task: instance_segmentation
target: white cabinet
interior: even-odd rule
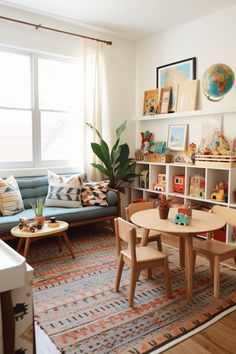
[[[139,178],[136,179],[131,189],[131,202],[137,198],[143,198],[146,200],[157,197],[159,193],[171,196],[176,196],[177,201],[180,203],[192,202],[203,205],[208,206],[216,204],[222,205],[228,207],[236,207],[236,202],[234,199],[234,190],[236,190],[236,168],[221,168],[201,167],[189,164],[178,164],[174,163],[168,164],[147,162],[143,161],[137,161],[137,166],[136,171],[139,173],[144,170],[149,170],[149,179],[148,188],[140,188],[139,183]],[[199,175],[205,179],[205,193],[204,197],[194,197],[190,196],[190,178],[195,175]],[[217,184],[218,184],[221,182],[228,186],[228,194],[225,201],[217,201],[211,199],[211,195]],[[159,192],[154,190],[153,187],[157,180],[159,173],[166,173],[166,188],[165,192]],[[185,176],[184,193],[179,193],[174,191],[173,186],[174,176],[180,176]],[[232,242],[232,233],[234,230],[227,228],[227,242]]]

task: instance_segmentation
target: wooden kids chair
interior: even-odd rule
[[[135,226],[136,230],[136,234],[137,238],[141,239],[141,243],[143,246],[146,238],[145,235],[149,234],[148,235],[148,242],[156,241],[157,243],[157,248],[161,253],[162,251],[161,234],[158,232],[154,230],[147,230],[147,229]],[[125,208],[126,221],[131,222],[131,216],[136,212],[148,209],[152,209],[153,207],[153,203],[151,202],[142,202],[138,203],[135,203],[129,204],[129,206]]]
[[[148,246],[144,246],[136,247],[136,229],[133,224],[126,221],[121,218],[115,218],[115,229],[117,250],[119,256],[117,273],[115,285],[115,291],[118,292],[122,273],[124,264],[125,262],[131,269],[131,277],[129,299],[129,306],[133,307],[135,289],[137,280],[142,269],[151,269],[156,267],[160,264],[162,264],[164,269],[164,277],[166,292],[167,297],[171,297],[171,289],[167,256],[154,248]],[[124,250],[121,249],[121,240],[125,241],[128,245],[128,248]]]
[[[212,239],[209,239],[205,241],[194,240],[193,246],[194,254],[194,260],[196,257],[196,255],[199,255],[209,259],[214,279],[214,297],[220,297],[220,262],[224,261],[230,258],[234,258],[236,264],[236,246],[228,244]],[[220,216],[225,220],[226,224],[236,227],[236,210],[234,209],[216,205],[212,207],[212,212]]]

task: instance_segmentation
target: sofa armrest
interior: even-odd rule
[[[117,216],[120,216],[120,192],[117,190],[112,188],[108,188],[107,195],[107,199],[108,205],[116,205],[117,207]]]

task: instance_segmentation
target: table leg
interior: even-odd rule
[[[191,301],[193,297],[193,242],[192,235],[190,234],[186,234],[185,239],[185,280],[186,296],[187,300]]]
[[[141,240],[141,246],[147,246],[148,244],[148,238],[150,230],[149,229],[145,229],[144,232],[144,234]]]
[[[24,238],[20,238],[18,243],[16,251],[19,253],[22,247],[24,242]]]
[[[69,249],[70,252],[73,259],[75,259],[75,256],[73,252],[72,247],[68,239],[66,231],[63,232],[63,237],[68,249]]]
[[[59,234],[58,238],[59,246],[59,252],[62,252],[62,246],[61,237]]]
[[[28,252],[29,253],[31,239],[29,238],[31,237],[27,238],[26,239],[24,252],[24,256],[27,261]]]
[[[179,262],[181,267],[185,267],[185,238],[183,237],[179,237]]]

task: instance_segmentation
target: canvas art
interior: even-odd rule
[[[157,113],[158,103],[158,89],[154,89],[154,90],[145,91],[144,96],[144,102],[143,111],[143,115],[148,115],[155,114]]]
[[[169,112],[176,112],[177,97],[178,93],[178,84],[184,81],[188,80],[192,80],[196,79],[196,57],[183,60],[172,63],[157,67],[157,87],[159,88],[168,87],[172,87],[172,91]]]
[[[168,148],[170,148],[172,150],[185,150],[186,146],[187,132],[187,125],[171,125],[169,126],[168,135]]]

